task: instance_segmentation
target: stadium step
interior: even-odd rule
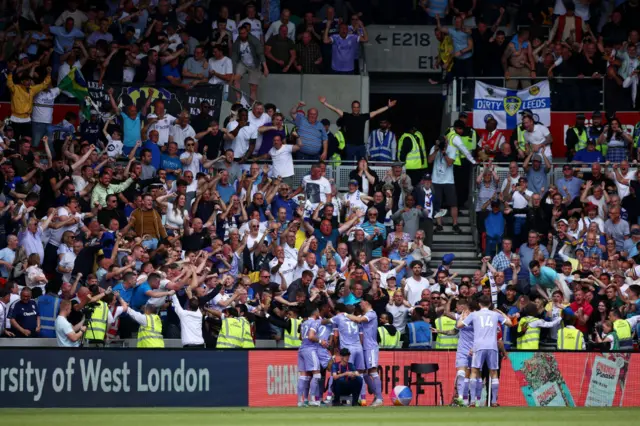
[[[439,242],[444,242],[451,243],[455,245],[462,243],[473,243],[473,238],[469,227],[460,226],[462,233],[457,234],[450,230],[445,227],[444,231],[434,233],[433,239],[434,243]]]
[[[458,234],[454,233],[452,229],[452,219],[449,212],[442,220],[444,230],[440,232],[434,233],[433,242],[431,246],[432,255],[431,268],[434,269],[441,263],[442,258],[445,254],[452,253],[456,256],[454,261],[452,270],[458,273],[458,277],[473,275],[473,273],[481,267],[481,258],[476,256],[476,246],[473,242],[473,237],[471,233],[470,213],[467,209],[459,211],[458,222],[462,233]]]

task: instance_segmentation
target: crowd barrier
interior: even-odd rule
[[[4,407],[136,407],[140,406],[221,407],[237,406],[262,407],[295,406],[297,383],[297,350],[209,351],[204,350],[66,349],[1,349],[0,396]],[[538,352],[511,352],[501,361],[499,403],[503,406],[561,406],[640,407],[640,382],[634,379],[640,375],[640,353]],[[380,374],[385,405],[391,405],[390,395],[394,387],[408,382],[411,363],[435,363],[439,365],[438,379],[443,383],[445,405],[450,402],[454,394],[455,352],[434,351],[382,350],[380,354]],[[420,396],[420,405],[431,405],[435,399],[432,390],[425,387],[425,394]]]

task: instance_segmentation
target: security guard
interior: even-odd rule
[[[120,304],[123,308],[123,314],[128,313],[130,317],[140,325],[137,338],[137,348],[165,348],[162,332],[162,322],[157,313],[157,307],[153,305],[147,304],[144,307],[144,314],[136,311],[129,307],[127,303],[119,296],[118,297]],[[169,295],[171,296],[176,293],[172,290]]]
[[[574,126],[568,128],[565,138],[567,149],[567,162],[571,162],[576,152],[587,147],[588,133],[585,124],[585,115],[582,113],[576,113],[576,122]]]
[[[417,185],[425,171],[428,160],[426,148],[422,134],[413,126],[409,131],[404,133],[400,138],[398,142],[398,160],[404,163],[407,174],[410,178],[413,186]]]
[[[301,343],[300,330],[300,326],[302,322],[302,319],[298,318],[298,314],[297,310],[289,310],[289,326],[284,329],[285,332],[284,337],[284,344],[285,348],[296,348],[300,347]]]
[[[591,118],[592,120],[592,125],[587,128],[588,139],[593,141],[597,144],[598,139],[603,132],[604,131],[604,127],[602,123],[602,114],[598,111],[594,111]],[[634,143],[635,141],[635,132],[634,134]]]
[[[255,348],[255,344],[253,338],[250,321],[249,321],[246,316],[248,313],[248,308],[244,305],[239,305],[238,309],[240,310],[241,314],[239,318],[243,323],[243,335],[242,348],[247,349],[251,349]]]
[[[395,134],[390,129],[390,124],[388,120],[382,117],[379,124],[379,129],[374,130],[370,133],[367,144],[368,156],[370,161],[376,161],[393,162],[396,158],[397,143]],[[421,133],[417,132],[420,136],[418,137],[422,137]],[[424,168],[428,167],[425,163]]]
[[[570,316],[565,319],[565,327],[558,330],[557,335],[557,350],[581,350],[585,349],[585,342],[583,333],[575,328],[575,316]]]
[[[248,322],[238,317],[237,309],[230,307],[224,311],[225,317],[222,319],[222,323],[217,342],[216,349],[239,349],[244,348],[245,330],[248,326]]]
[[[38,309],[40,314],[40,322],[41,328],[40,333],[40,337],[47,338],[56,338],[55,327],[55,321],[59,313],[60,300],[56,293],[51,288],[51,284],[47,284],[46,287],[47,293],[40,296],[37,300]]]
[[[379,321],[381,325],[378,328],[378,342],[380,348],[390,349],[399,348],[401,347],[401,343],[400,334],[395,327],[390,323],[391,321],[388,313],[384,313],[379,316]]]
[[[335,134],[330,131],[330,122],[327,118],[320,121],[324,127],[328,137],[328,150],[327,154],[329,159],[332,163],[333,168],[341,165],[341,159],[344,153],[345,144],[346,144],[344,133],[342,127],[342,119],[340,118],[335,122],[339,129]]]
[[[85,339],[89,341],[94,341],[99,342],[104,341],[108,325],[110,312],[107,304],[101,300],[93,304],[94,308],[93,312],[87,325],[87,330],[85,334]]]
[[[459,338],[456,326],[456,321],[453,319],[443,315],[436,319],[435,324],[435,328],[437,331],[436,345],[434,349],[456,350],[458,345],[458,340]]]
[[[610,312],[609,317],[610,320],[613,324],[613,328],[616,333],[619,340],[620,349],[630,349],[633,345],[632,337],[634,329],[640,320],[640,314],[627,319],[624,319],[618,309],[615,309]]]
[[[550,322],[539,319],[533,316],[537,314],[537,306],[533,303],[528,303],[522,311],[521,316],[519,321],[516,335],[517,337],[517,350],[538,350],[540,337],[540,328],[551,328],[558,324],[562,321],[562,317],[560,316]]]
[[[458,207],[463,208],[469,197],[469,180],[472,168],[470,163],[463,162],[458,159],[458,161],[454,163],[454,180],[456,183],[456,187]],[[472,157],[475,157],[475,152],[477,148],[477,133],[473,128],[467,125],[468,114],[464,111],[459,114],[458,121],[462,122],[463,126],[462,132],[457,132],[464,146],[468,150]],[[451,132],[455,132],[455,124],[454,127],[450,128],[447,137]]]

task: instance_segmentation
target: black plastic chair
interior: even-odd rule
[[[416,406],[418,406],[418,400],[420,393],[424,394],[423,387],[434,386],[434,404],[438,406],[438,386],[440,391],[440,405],[444,405],[442,382],[438,381],[437,377],[437,373],[439,369],[439,365],[434,363],[426,364],[418,364],[412,363],[410,366],[410,373],[408,386],[410,387],[415,385],[416,396],[415,401]],[[426,381],[421,375],[433,374],[434,374],[434,381]],[[413,381],[414,375],[415,373],[415,381]]]

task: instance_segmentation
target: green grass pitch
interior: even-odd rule
[[[525,426],[543,425],[556,426],[601,426],[615,420],[616,424],[627,425],[637,424],[640,409],[602,408],[485,408],[415,407],[348,407],[326,408],[234,408],[218,409],[196,408],[156,408],[44,409],[0,409],[0,423],[4,426],[60,426],[79,425],[102,426],[110,425],[167,426],[183,425],[187,426],[216,425],[286,426],[290,425],[303,426],[317,425],[322,426],[345,425],[352,426],[401,425],[475,425],[479,424]]]

